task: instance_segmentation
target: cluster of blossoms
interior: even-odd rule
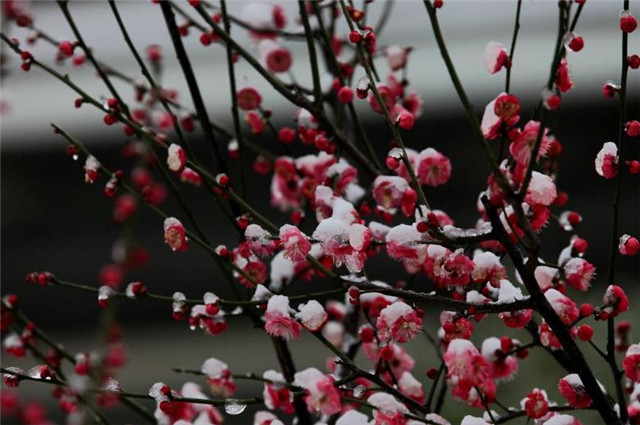
[[[198,370],[180,370],[200,376],[204,385],[186,381],[179,391],[160,381],[141,394],[124,391],[115,376],[127,361],[120,328],[114,321],[106,325],[107,342],[98,350],[72,354],[53,342],[19,310],[16,294],[2,298],[1,324],[4,352],[19,359],[30,354],[41,363],[31,369],[3,368],[4,385],[16,389],[22,381],[49,381],[69,424],[83,423],[87,414],[122,404],[155,423],[171,425],[222,424],[226,415],[241,415],[250,403],[262,406],[254,415],[253,425],[307,424],[382,425],[452,424],[439,413],[447,395],[475,413],[462,418],[461,425],[489,425],[527,416],[538,425],[579,425],[573,410],[596,410],[606,424],[640,423],[640,344],[631,343],[631,323],[618,319],[630,308],[630,300],[614,274],[617,256],[634,257],[640,250],[638,238],[619,229],[620,179],[640,173],[640,161],[626,159],[624,145],[638,141],[640,122],[626,119],[626,74],[640,66],[638,55],[628,55],[628,38],[638,25],[628,9],[620,15],[619,28],[623,35],[623,79],[604,84],[603,95],[621,99],[620,140],[605,143],[595,158],[595,173],[616,182],[612,251],[606,286],[598,285],[595,265],[585,258],[589,243],[577,233],[583,217],[568,208],[569,197],[558,185],[557,170],[563,148],[551,119],[574,84],[570,59],[584,48],[585,40],[574,32],[585,0],[560,2],[559,40],[548,82],[530,121],[520,120],[524,108],[509,86],[513,52],[494,40],[486,45],[483,61],[489,74],[506,73],[507,87],[488,103],[481,118],[476,116],[461,87],[441,36],[437,16],[447,11],[442,0],[424,2],[439,47],[492,169],[478,196],[475,226],[459,227],[447,212],[431,206],[424,189],[447,188],[452,175],[451,148],[405,147],[402,135],[416,128],[424,104],[419,94],[408,89],[407,69],[412,48],[396,45],[378,46],[379,26],[366,25],[368,0],[360,10],[351,2],[299,2],[299,12],[292,21],[285,7],[268,3],[244,3],[239,17],[227,14],[226,5],[190,0],[188,11],[167,0],[154,0],[164,17],[196,110],[183,106],[177,91],[157,84],[165,58],[161,45],[146,48],[146,65],[131,42],[113,1],[109,3],[147,81],[124,77],[97,61],[77,30],[66,1],[59,4],[77,39],[57,41],[37,28],[23,2],[9,1],[2,3],[8,20],[33,31],[26,39],[27,47],[40,40],[55,45],[60,65],[70,58],[74,66],[94,65],[111,94],[104,102],[81,93],[74,106],[92,105],[100,110],[104,125],[122,125],[126,140],[122,154],[133,166],[112,172],[78,141],[55,125],[54,130],[69,142],[66,152],[74,161],[83,158],[84,181],[93,185],[105,179],[104,194],[114,198],[113,220],[118,229],[110,263],[100,269],[98,287],[69,283],[47,272],[29,273],[26,282],[43,286],[66,286],[96,293],[99,307],[109,310],[117,299],[153,299],[167,303],[173,319],[213,337],[227,331],[234,316],[246,316],[272,340],[280,367],[259,373],[233,373],[227,363],[210,356]],[[127,274],[150,261],[146,248],[131,241],[129,228],[146,205],[161,218],[164,241],[177,256],[198,247],[207,250],[238,297],[230,300],[209,291],[192,300],[183,291],[161,296],[140,280],[125,284]],[[234,131],[210,121],[181,39],[197,31],[202,46],[227,50]],[[567,371],[556,380],[562,405],[552,401],[544,388],[529,388],[517,407],[504,407],[498,386],[513,379],[533,348],[546,353]],[[198,186],[221,205],[239,239],[211,244],[180,193],[180,184]],[[246,157],[253,159],[253,172],[270,177],[269,193],[262,198],[289,217],[288,224],[275,224],[244,198]],[[280,126],[259,81],[236,82],[235,69],[248,64],[295,107],[293,126]],[[388,123],[392,137],[382,166],[354,108],[359,103]],[[289,346],[307,337],[329,350],[325,366],[296,370]],[[307,44],[313,87],[305,87],[294,77],[289,39]],[[597,380],[581,351],[592,347],[609,364],[616,391],[607,390]],[[20,41],[3,36],[6,46],[20,55],[24,72],[38,66],[75,89],[75,85],[32,55]],[[201,128],[212,145],[215,173],[198,160],[185,135]],[[422,371],[406,343],[424,337],[432,341],[439,362]],[[20,406],[15,396],[2,394],[2,409],[29,418],[25,423],[47,423],[40,410]],[[370,278],[375,262],[392,260],[399,278],[389,283]],[[541,246],[539,235],[546,228],[557,228],[565,245],[558,254]],[[476,330],[495,314],[505,333],[478,340]],[[134,101],[127,105],[110,82],[114,74],[133,85]],[[302,295],[288,295],[299,280],[330,283],[333,289],[304,290]],[[241,379],[257,380],[263,388],[260,396],[242,397]],[[607,322],[606,350],[600,350],[593,322]],[[246,47],[230,36],[230,26],[247,29],[250,41]],[[168,196],[176,196],[183,211],[172,216],[164,211]],[[134,397],[155,401],[153,414],[129,400]],[[363,368],[355,359],[360,349],[369,365]],[[251,137],[262,134],[276,143],[250,141]],[[350,31],[342,35],[335,25],[344,20]],[[319,52],[326,58],[326,71],[319,70]],[[429,319],[439,324],[433,333],[426,326]],[[38,345],[48,344],[52,350],[44,354]],[[68,375],[63,367],[67,361],[74,369]],[[584,292],[596,292],[587,303]]]

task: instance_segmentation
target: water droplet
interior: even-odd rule
[[[72,157],[74,161],[77,161],[79,157],[79,156],[74,154]]]
[[[366,390],[366,387],[362,385],[359,385],[354,388],[353,393],[354,397],[359,398],[363,396]]]
[[[238,415],[240,414],[246,409],[247,405],[242,403],[240,400],[231,398],[229,398],[225,400],[225,412],[230,415]]]

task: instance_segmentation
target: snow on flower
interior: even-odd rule
[[[288,71],[292,64],[293,58],[290,51],[286,48],[281,46],[274,41],[269,39],[262,39],[257,46],[259,62],[272,73],[280,73]]]
[[[595,160],[595,169],[598,174],[606,179],[612,179],[618,174],[618,149],[615,143],[611,142],[606,142],[598,153]]]
[[[265,327],[266,332],[273,336],[289,339],[293,338],[296,339],[300,337],[301,325],[291,317],[288,297],[281,295],[274,295],[268,300],[267,307],[265,314],[265,318],[266,322]]]
[[[579,257],[575,257],[571,259],[564,265],[563,270],[568,284],[578,290],[585,291],[590,287],[590,283],[595,275],[595,267],[587,261]]]
[[[355,410],[349,410],[340,416],[335,423],[335,425],[370,425],[369,418],[364,414]]]
[[[418,334],[422,326],[422,319],[413,308],[401,301],[397,301],[384,308],[381,312],[376,322],[376,326],[378,330],[380,338],[385,341],[392,340],[401,343],[407,342]]]
[[[518,366],[518,362],[516,357],[512,355],[507,355],[502,349],[501,339],[495,337],[491,337],[484,340],[481,347],[482,355],[489,361],[489,376],[493,379],[509,379],[513,377],[517,371]]]
[[[396,400],[392,395],[382,392],[378,392],[368,397],[367,402],[377,408],[374,411],[374,424],[379,425],[384,425],[388,424],[393,425],[405,425],[408,421],[404,418],[404,414],[409,412],[405,405]]]
[[[626,376],[631,380],[637,383],[640,383],[640,344],[632,344],[626,351],[624,359],[622,363],[622,367]]]
[[[470,340],[462,339],[453,339],[449,344],[444,355],[444,361],[447,368],[447,376],[453,388],[453,395],[466,400],[469,396],[469,393],[474,387],[482,385],[489,377],[489,366],[488,362],[480,353]]]
[[[590,406],[592,402],[592,400],[585,388],[578,374],[572,373],[559,380],[558,389],[562,397],[566,399],[569,405],[576,408],[586,408]]]
[[[186,156],[183,148],[176,144],[172,143],[168,149],[167,164],[169,169],[177,173],[181,172],[185,168],[186,162]]]
[[[544,294],[553,309],[565,325],[571,325],[579,318],[579,310],[575,303],[568,297],[564,295],[555,289],[549,289]]]
[[[331,217],[320,222],[313,234],[313,238],[321,242],[324,254],[332,258],[334,264],[338,267],[344,264],[348,268],[350,272],[358,272],[362,270],[366,256],[364,252],[353,247],[350,243],[351,225],[343,220],[337,218]],[[339,211],[334,208],[334,215]]]
[[[378,207],[384,211],[394,215],[399,208],[405,216],[409,216],[413,214],[417,198],[416,192],[412,189],[404,178],[397,176],[378,176],[373,183],[373,197]]]
[[[290,414],[294,412],[294,406],[292,400],[292,395],[282,374],[272,370],[264,371],[263,378],[266,380],[264,384],[263,396],[266,407],[272,410],[281,410],[286,414]]]
[[[86,159],[84,166],[85,174],[85,182],[90,183],[94,183],[97,178],[98,178],[101,166],[100,162],[93,156],[89,155]]]
[[[543,417],[548,414],[549,408],[549,403],[546,391],[536,388],[534,388],[520,403],[521,407],[525,412],[528,417],[534,419],[538,419]]]
[[[320,412],[325,415],[332,415],[337,413],[341,410],[340,395],[338,390],[333,386],[334,380],[330,375],[325,375],[316,368],[309,368],[296,373],[294,377],[294,384],[305,389],[306,393],[304,399],[310,412]]]
[[[504,66],[509,66],[508,63],[509,60],[507,51],[501,43],[493,41],[490,41],[486,46],[483,58],[483,60],[485,67],[490,74],[494,74],[498,72]]]
[[[434,187],[445,184],[449,179],[451,175],[451,171],[452,167],[449,158],[432,148],[427,148],[419,153],[419,154],[415,161],[416,163],[416,173],[420,184],[422,184]]]
[[[557,196],[556,185],[551,177],[541,173],[533,171],[525,199],[525,201],[531,205],[535,205],[538,204],[546,206],[551,205]]]
[[[505,267],[501,263],[499,257],[492,252],[488,251],[481,251],[479,250],[475,252],[473,259],[474,267],[472,274],[473,281],[477,283],[484,283],[488,282],[495,287],[499,287],[501,280],[507,277],[507,272]]]
[[[177,219],[173,217],[165,218],[164,225],[164,234],[165,242],[170,246],[173,251],[182,251],[186,250],[188,246],[187,243],[188,239],[186,235],[185,229],[181,222]]]
[[[213,357],[206,360],[201,367],[201,371],[205,376],[211,390],[212,394],[227,397],[232,396],[236,390],[236,386],[226,363],[225,363]]]
[[[423,404],[426,399],[426,395],[424,387],[421,382],[416,379],[410,372],[406,371],[402,375],[398,382],[400,391],[405,395],[409,397],[418,403]]]
[[[276,249],[276,244],[272,239],[271,234],[260,226],[256,224],[250,224],[246,227],[244,235],[249,244],[252,253],[258,256],[262,256],[263,257],[271,255]]]
[[[296,313],[296,317],[309,331],[315,332],[321,329],[327,321],[328,317],[327,313],[319,302],[315,300],[311,300],[304,304],[300,304],[298,308],[298,313]]]

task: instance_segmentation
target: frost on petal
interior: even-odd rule
[[[296,315],[296,318],[308,329],[313,332],[319,330],[326,323],[328,316],[321,304],[315,300],[309,300],[306,304],[302,304],[298,307],[299,311]]]
[[[598,153],[595,160],[595,168],[597,173],[601,176],[607,179],[610,179],[616,176],[618,171],[618,149],[615,143],[611,142],[606,142]]]

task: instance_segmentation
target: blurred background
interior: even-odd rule
[[[24,313],[72,352],[89,351],[99,345],[100,313],[94,294],[24,285],[25,273],[47,269],[62,279],[98,287],[99,269],[112,262],[112,249],[119,230],[112,222],[113,199],[103,196],[103,180],[93,185],[84,184],[82,166],[66,156],[64,140],[51,134],[49,123],[56,123],[83,142],[110,169],[131,168],[120,154],[125,138],[119,126],[105,127],[101,114],[88,106],[75,110],[75,93],[37,68],[26,74],[19,69],[20,60],[7,50],[1,89],[6,109],[1,120],[2,294],[17,293]],[[588,1],[575,31],[586,40],[583,51],[568,56],[576,86],[564,99],[553,131],[564,148],[557,180],[559,188],[571,194],[567,208],[580,212],[584,218],[577,233],[590,242],[586,258],[596,266],[599,274],[590,293],[575,296],[576,301],[598,303],[604,290],[614,184],[597,176],[592,162],[604,142],[617,138],[617,100],[604,99],[600,91],[604,81],[620,79],[620,35],[618,19],[622,1]],[[475,224],[477,194],[486,187],[487,165],[472,135],[439,53],[422,2],[400,1],[394,3],[386,27],[378,39],[379,46],[395,44],[414,47],[409,63],[410,90],[417,90],[425,101],[424,112],[404,142],[416,151],[431,146],[451,158],[453,175],[447,186],[426,192],[432,204],[449,213],[458,226],[469,227]],[[141,301],[120,303],[116,314],[123,324],[128,363],[116,378],[130,392],[146,392],[154,382],[163,381],[178,389],[190,377],[173,373],[171,367],[197,368],[211,355],[228,363],[233,373],[258,372],[278,367],[269,339],[243,318],[230,319],[230,328],[217,338],[189,331],[185,322],[173,322],[168,304]],[[500,41],[509,49],[516,7],[516,1],[450,1],[437,13],[456,68],[478,114],[504,87],[504,73],[489,75],[483,67],[482,54],[487,41]],[[207,254],[194,246],[186,252],[172,253],[163,242],[162,221],[142,207],[133,231],[134,239],[150,251],[149,263],[125,275],[125,282],[141,280],[154,292],[168,294],[178,289],[192,299],[209,290],[223,297],[230,296],[217,269]],[[512,70],[512,92],[522,99],[524,120],[536,104],[548,76],[556,36],[557,2],[524,0],[522,7],[521,28]],[[93,53],[102,61],[129,75],[139,76],[135,62],[126,46],[106,2],[73,1],[69,7]],[[141,52],[149,43],[162,45],[165,58],[161,84],[179,90],[181,103],[191,105],[183,76],[174,54],[159,7],[147,1],[121,1],[119,7],[134,42]],[[185,39],[211,118],[231,130],[225,49],[221,45],[201,46],[195,32]],[[522,364],[518,379],[499,385],[498,398],[505,405],[515,405],[535,386],[547,388],[552,399],[561,401],[554,387],[564,374],[544,352],[535,352]],[[212,243],[234,246],[239,239],[209,197],[194,187],[180,185],[188,202]],[[276,124],[293,125],[294,109],[279,98],[242,60],[237,65],[238,78],[259,88]],[[30,4],[35,24],[57,39],[74,39],[56,3],[36,0]],[[625,234],[640,235],[640,193],[637,178],[625,178],[620,230]],[[330,353],[313,339],[304,337],[290,344],[298,369],[322,365]],[[364,102],[355,101],[380,158],[385,155],[392,137],[381,118],[372,114]],[[252,173],[247,198],[277,223],[283,224],[287,217],[269,207],[269,179]],[[79,68],[67,63],[55,67],[96,98],[108,93],[89,65]],[[638,298],[639,256],[618,258],[618,283],[627,290],[633,305]],[[543,233],[543,258],[553,263],[570,238],[553,221]],[[439,363],[427,341],[420,340],[407,345],[417,362],[414,375],[425,382],[424,370]],[[51,417],[61,421],[61,413],[42,384],[22,383],[19,396],[44,402]],[[294,55],[293,75],[305,86],[311,86],[305,43],[287,42]],[[371,277],[393,283],[402,276],[400,266],[382,258],[366,265]],[[638,118],[640,72],[631,70],[628,83],[629,118]],[[609,384],[609,371],[586,344],[581,344],[602,383]],[[479,326],[473,340],[478,346],[486,336],[505,331],[490,319]],[[30,51],[40,60],[55,63],[55,49],[40,40]],[[472,409],[450,400],[444,413],[455,423]],[[297,2],[283,1],[289,30],[296,30]],[[262,385],[239,382],[239,396],[259,395]],[[127,411],[106,412],[115,424],[136,421]],[[198,130],[189,136],[204,159],[209,151]],[[3,23],[2,31],[23,40],[28,31]],[[292,292],[325,289],[324,282],[300,283]],[[385,5],[383,0],[372,2],[370,22],[376,22]],[[26,367],[32,364],[3,354],[2,365]],[[277,142],[268,134],[254,140],[282,153]],[[638,30],[629,37],[629,53],[640,53]],[[170,196],[162,209],[179,217],[182,212]],[[230,14],[239,16],[248,2],[229,1]],[[228,417],[228,423],[251,423],[250,408],[238,417]],[[426,309],[428,324],[433,331],[440,309]],[[638,140],[628,141],[628,158],[638,158]],[[130,86],[114,81],[127,100],[134,97]],[[248,47],[251,40],[238,28],[232,32]],[[605,331],[597,326],[595,341],[603,347]],[[597,417],[589,413],[577,415],[588,423],[597,423]],[[638,324],[639,314],[636,307],[626,318]],[[528,341],[526,334],[507,330],[508,335]],[[369,183],[363,175],[360,183],[366,187]],[[378,69],[386,70],[383,58]],[[237,172],[238,162],[230,162]]]

